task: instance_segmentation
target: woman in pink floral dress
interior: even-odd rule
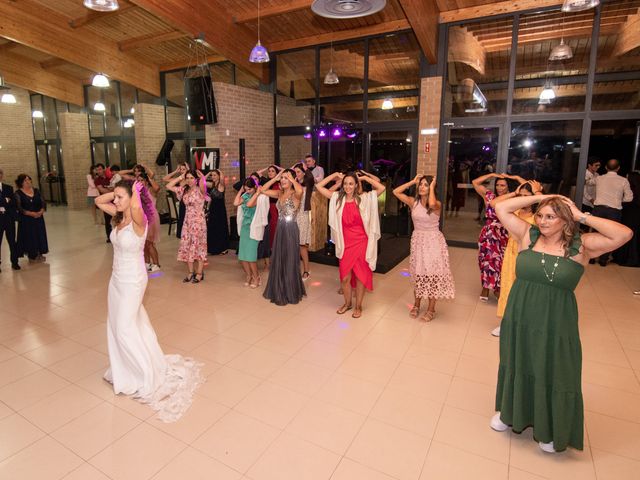
[[[174,192],[177,196],[186,206],[186,213],[177,257],[178,261],[186,262],[188,267],[188,276],[184,278],[183,282],[198,283],[204,279],[203,271],[204,263],[207,257],[207,230],[204,209],[206,190],[205,176],[196,169],[197,179],[192,170],[172,180],[166,187],[170,191]],[[175,186],[183,180],[186,182],[183,186]]]

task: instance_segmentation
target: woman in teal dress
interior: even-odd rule
[[[245,286],[257,287],[259,282],[259,277],[257,265],[257,252],[259,241],[255,240],[250,237],[250,232],[251,224],[255,214],[257,197],[257,187],[252,177],[245,180],[242,187],[237,193],[234,202],[235,207],[242,206],[242,215],[239,245],[237,255],[246,276]]]
[[[581,389],[582,356],[578,325],[578,311],[574,291],[590,258],[595,258],[624,244],[631,238],[632,232],[626,227],[616,222],[584,214],[568,198],[555,195],[539,195],[512,198],[496,205],[497,217],[521,246],[516,265],[516,279],[510,292],[501,326],[500,345],[500,358],[496,399],[496,413],[489,423],[494,430],[503,431],[510,428],[518,434],[531,425],[534,437],[544,452],[564,451],[568,446],[583,450],[583,401]],[[518,217],[514,212],[540,202],[533,226]],[[579,235],[578,223],[585,224],[595,232]]]

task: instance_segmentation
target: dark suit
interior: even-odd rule
[[[5,183],[0,183],[0,246],[1,248],[3,237],[6,236],[10,251],[11,263],[14,267],[18,265],[18,261],[16,243],[16,236],[15,223],[17,215],[13,188]]]

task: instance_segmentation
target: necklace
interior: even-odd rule
[[[543,269],[545,275],[549,282],[553,282],[555,276],[556,270],[559,264],[559,257],[556,257],[551,274],[549,275],[546,268],[545,253],[541,252],[542,255],[541,262]]]

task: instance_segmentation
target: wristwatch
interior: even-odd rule
[[[586,224],[586,220],[590,215],[591,217],[591,213],[587,212],[585,212],[583,216],[579,218],[578,222],[581,224],[585,225]]]

